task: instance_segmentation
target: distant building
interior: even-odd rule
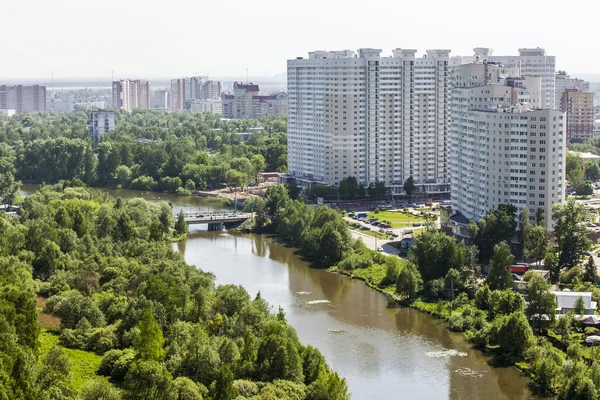
[[[115,115],[114,111],[101,110],[99,111],[91,111],[89,115],[89,128],[92,140],[93,146],[95,147],[101,139],[103,135],[114,130],[115,126]]]
[[[575,156],[580,158],[580,160],[597,162],[600,158],[600,156],[587,152],[583,152],[569,151],[568,153]]]
[[[10,117],[16,114],[16,110],[12,109],[0,109],[0,114],[5,116]]]
[[[112,90],[113,104],[113,108],[127,111],[131,111],[134,109],[150,109],[150,82],[143,80],[121,80],[113,82]]]
[[[223,115],[223,111],[222,102],[220,99],[204,99],[202,100],[193,100],[190,105],[190,111],[200,113],[209,113],[219,115]]]
[[[566,89],[576,89],[583,92],[590,92],[590,83],[581,79],[576,78],[572,78],[567,74],[561,71],[555,75],[555,102],[556,108],[560,108],[562,96]]]
[[[595,311],[597,306],[597,302],[592,301],[592,292],[577,292],[555,291],[550,292],[556,296],[557,310],[556,308],[558,314],[564,314],[570,311],[574,311],[575,303],[580,296],[583,300],[585,309],[584,315],[593,315]]]
[[[172,100],[171,107],[172,111],[180,112],[185,110],[186,103],[191,100],[220,99],[222,85],[220,81],[216,81],[208,80],[208,76],[197,76],[171,80],[171,86]]]
[[[253,133],[245,132],[238,132],[237,134],[241,141],[244,142],[248,141],[251,138],[252,134]]]
[[[287,115],[288,105],[288,98],[287,94],[282,92],[269,95],[259,95],[259,85],[251,83],[246,83],[234,82],[233,94],[222,94],[221,99],[223,106],[223,115],[225,118],[240,119],[255,119],[264,116],[283,116]]]
[[[576,89],[566,89],[562,94],[560,106],[561,111],[566,112],[567,126],[567,140],[578,139],[587,142],[593,135],[594,116],[593,103],[593,98],[594,94],[591,92],[583,92]]]
[[[259,86],[251,83],[242,83],[234,82],[234,88],[233,93],[234,97],[233,102],[233,116],[230,118],[241,119],[245,119],[252,118],[253,101],[253,97],[259,95]]]
[[[37,112],[46,111],[46,87],[37,85],[30,86],[16,85],[0,85],[0,109],[14,109],[17,114],[20,114],[24,112]]]
[[[153,96],[151,100],[151,108],[156,109],[166,109],[170,108],[171,100],[171,91],[164,89],[160,89],[155,91]]]
[[[286,116],[288,109],[288,97],[286,93],[281,92],[275,94],[263,96],[262,95],[254,96],[252,100],[252,118],[258,118],[264,116]]]
[[[68,113],[72,112],[74,108],[74,104],[72,101],[68,100],[62,100],[52,99],[47,102],[47,107],[49,111],[54,111],[58,113]]]
[[[106,109],[107,107],[107,102],[104,100],[92,100],[88,101],[80,101],[75,103],[74,106],[76,106],[91,109]]]

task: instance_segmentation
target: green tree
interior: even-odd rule
[[[126,394],[125,398],[128,400],[144,400],[148,399],[161,400],[176,400],[177,392],[172,380],[172,376],[168,371],[165,366],[156,361],[150,360],[138,360],[132,364],[128,371],[124,381],[124,387]]]
[[[467,254],[467,249],[464,244],[457,244],[454,238],[438,230],[430,224],[415,240],[414,244],[409,254],[411,259],[417,266],[421,275],[425,282],[445,277],[449,270],[452,268],[462,273],[469,265],[470,260]]]
[[[188,231],[188,226],[186,221],[185,220],[185,216],[183,212],[183,209],[181,209],[178,215],[178,217],[175,226],[175,230],[179,235],[186,234]]]
[[[583,280],[587,282],[591,282],[595,284],[597,281],[597,271],[593,256],[589,255],[588,261],[585,265],[584,275],[583,276]]]
[[[527,257],[527,249],[531,247],[530,243],[531,241],[531,236],[533,227],[529,219],[529,212],[528,208],[524,208],[519,218],[519,235],[520,247],[523,257]]]
[[[585,225],[587,218],[587,213],[582,204],[577,203],[572,198],[563,204],[555,204],[553,207],[553,213],[555,221],[554,233],[558,245],[559,257],[559,269],[569,269],[577,265],[584,254],[591,246],[591,242],[585,235],[588,230]]]
[[[585,304],[583,299],[580,295],[576,300],[574,304],[574,309],[575,314],[580,315],[585,315],[586,307],[585,309]]]
[[[493,210],[478,223],[471,221],[469,225],[469,230],[475,244],[479,249],[479,261],[484,264],[488,263],[492,255],[496,245],[504,241],[510,243],[513,237],[517,225],[515,221],[516,215],[516,206],[509,204],[500,204],[497,210]]]
[[[154,317],[153,312],[151,308],[147,308],[144,312],[140,321],[137,325],[139,332],[135,338],[133,344],[133,346],[137,353],[137,357],[142,360],[161,361],[164,357],[165,353],[163,348],[164,340],[162,332]]]
[[[550,271],[550,279],[552,283],[558,283],[560,276],[560,269],[559,260],[557,254],[551,250],[547,250],[544,260],[544,265],[546,269]]]
[[[337,373],[328,370],[324,367],[322,367],[317,379],[308,387],[307,400],[350,400],[350,394],[348,391],[347,383],[345,379],[340,377]]]
[[[549,236],[548,231],[544,225],[539,225],[532,228],[529,233],[525,248],[525,257],[532,257],[539,263],[543,259],[547,252],[549,247]]]
[[[587,179],[592,181],[596,181],[600,180],[600,167],[597,163],[593,162],[588,165],[587,164],[586,173],[586,177]]]
[[[396,282],[396,292],[400,294],[404,295],[411,299],[415,298],[417,294],[422,288],[423,282],[420,274],[414,264],[410,263],[406,263],[401,269],[398,275]]]
[[[485,282],[492,290],[503,290],[512,288],[513,282],[512,276],[508,268],[512,264],[514,257],[511,253],[509,246],[506,242],[502,242],[494,247],[494,251],[490,263],[490,270]]]
[[[0,143],[0,205],[13,205],[19,190],[20,182],[15,180],[15,166],[16,158],[12,149],[6,143]]]
[[[541,332],[545,324],[551,324],[554,320],[556,312],[556,304],[555,295],[549,291],[551,285],[547,282],[539,275],[535,274],[529,282],[526,289],[528,304],[525,311],[528,318],[532,323],[533,327],[536,328]]]
[[[124,187],[128,186],[131,181],[132,173],[129,167],[125,165],[120,165],[122,166],[117,167],[115,173],[117,181]]]
[[[233,374],[227,366],[223,366],[219,371],[219,374],[216,380],[215,388],[215,392],[213,398],[215,400],[234,400],[238,395],[233,385],[234,378]]]
[[[266,192],[265,196],[267,209],[270,216],[273,217],[276,215],[278,210],[282,210],[290,200],[288,193],[284,185],[278,185],[269,186]]]
[[[497,341],[501,349],[510,359],[515,360],[521,359],[526,349],[534,344],[534,335],[525,315],[520,310],[502,318],[500,327],[498,331]]]
[[[556,325],[554,329],[556,334],[561,335],[561,341],[564,347],[567,348],[570,342],[570,337],[573,332],[573,328],[575,321],[574,313],[571,311],[563,315],[558,319]]]
[[[120,400],[121,396],[120,391],[112,385],[106,380],[101,378],[92,378],[86,382],[83,386],[81,390],[81,396],[82,400]]]
[[[353,176],[350,176],[343,179],[339,182],[339,195],[342,199],[346,200],[362,198],[364,197],[364,190],[359,184],[357,178]]]
[[[256,154],[251,157],[250,161],[252,165],[253,169],[253,175],[255,183],[259,183],[260,179],[260,175],[265,171],[266,165],[265,158],[260,154]]]
[[[407,196],[410,197],[413,195],[416,189],[416,186],[413,178],[411,174],[404,183],[403,188]]]

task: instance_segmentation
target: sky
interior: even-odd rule
[[[473,47],[491,47],[496,55],[516,55],[519,47],[541,47],[557,58],[557,68],[573,74],[600,73],[600,52],[597,48],[600,26],[594,19],[600,14],[600,0],[580,0],[569,2],[550,0],[507,0],[496,2],[477,0],[342,0],[303,0],[294,2],[282,0],[109,0],[5,0],[0,8],[2,16],[0,26],[0,78],[49,78],[54,70],[55,79],[70,77],[110,77],[113,70],[115,78],[167,78],[201,74],[245,78],[247,69],[250,76],[271,76],[285,73],[287,59],[303,56],[314,50],[356,49],[362,47],[380,48],[386,56],[395,48],[416,48],[419,54],[434,48],[451,49],[453,55],[471,55]]]

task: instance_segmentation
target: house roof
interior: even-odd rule
[[[582,296],[586,310],[593,309],[591,300],[592,294],[591,292],[575,292],[555,291],[551,291],[556,296],[556,300],[558,305],[557,309],[564,309],[562,308],[570,309],[574,308],[575,303],[578,298]]]

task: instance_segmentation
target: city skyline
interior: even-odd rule
[[[138,75],[148,79],[163,77],[213,73],[217,75],[244,78],[248,69],[250,76],[273,76],[282,74],[286,69],[286,61],[316,49],[333,50],[364,48],[376,45],[389,55],[394,48],[415,48],[421,53],[429,49],[451,49],[451,56],[467,56],[475,45],[493,48],[496,54],[507,54],[519,47],[542,47],[557,57],[557,70],[565,70],[572,75],[597,73],[600,55],[587,51],[583,41],[565,40],[564,32],[576,32],[578,37],[592,37],[597,31],[593,24],[584,24],[564,16],[564,6],[556,1],[547,2],[535,1],[528,2],[508,1],[490,11],[485,3],[469,0],[456,3],[437,1],[429,2],[401,3],[375,2],[366,10],[358,1],[322,3],[310,0],[290,13],[285,5],[269,0],[262,0],[250,7],[245,3],[237,0],[221,3],[202,4],[183,0],[176,0],[167,7],[158,1],[140,2],[119,2],[108,0],[101,8],[72,0],[64,0],[60,7],[40,0],[25,3],[12,1],[4,6],[4,15],[26,16],[33,29],[23,30],[23,18],[7,18],[0,26],[0,36],[11,39],[4,42],[4,59],[9,60],[0,71],[0,79],[15,78],[37,79],[55,77],[109,77],[114,70],[116,80]],[[600,11],[600,3],[584,1],[577,4],[580,11],[583,2],[587,15]],[[118,8],[121,15],[137,15],[126,24],[113,13]],[[243,29],[243,36],[222,28],[228,25]],[[178,20],[179,30],[168,30],[168,22]],[[361,20],[361,29],[357,30],[351,20]],[[419,32],[408,39],[402,39],[406,32]],[[212,36],[211,41],[197,41],[207,34]],[[544,18],[522,18],[537,13]],[[202,23],[195,23],[197,15],[203,15]],[[495,24],[484,23],[492,17]],[[513,28],[522,34],[510,34]],[[199,44],[190,47],[190,42]]]

